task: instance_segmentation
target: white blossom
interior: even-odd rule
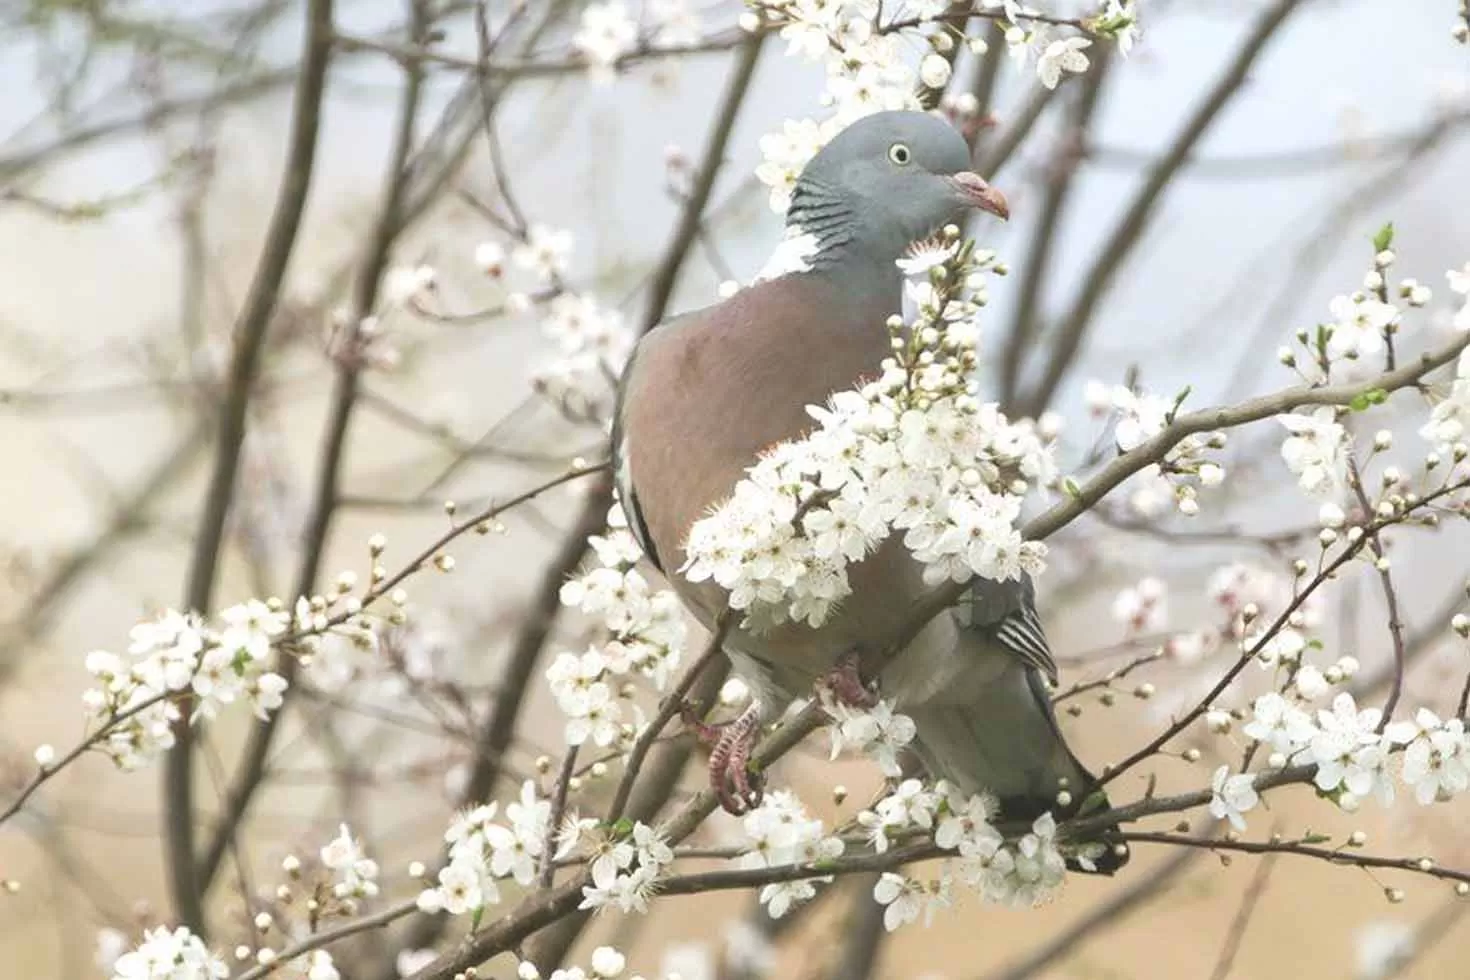
[[[632,50],[637,40],[637,26],[628,13],[625,5],[617,0],[607,0],[607,2],[589,4],[583,9],[578,30],[572,38],[572,45],[587,59],[592,76],[599,81],[611,80],[616,62],[625,54]]]
[[[1393,723],[1386,728],[1385,735],[1389,742],[1404,746],[1400,776],[1404,783],[1413,788],[1417,802],[1421,805],[1447,800],[1470,788],[1470,744],[1462,718],[1453,718],[1443,721],[1433,712],[1422,707],[1411,721]]]
[[[1227,819],[1236,830],[1242,831],[1247,827],[1242,815],[1253,809],[1259,803],[1259,795],[1254,787],[1255,773],[1230,774],[1229,767],[1221,765],[1215,772],[1212,779],[1212,798],[1209,806],[1210,812],[1216,819]]]
[[[374,897],[378,892],[377,878],[379,869],[377,863],[365,856],[359,843],[353,838],[347,824],[341,824],[338,836],[321,849],[320,857],[324,866],[337,873],[337,880],[334,885],[334,893],[339,897]]]
[[[1344,790],[1359,799],[1376,794],[1385,805],[1392,802],[1393,787],[1386,774],[1387,748],[1377,730],[1382,713],[1377,708],[1359,709],[1350,693],[1342,692],[1336,696],[1330,709],[1317,712],[1317,730],[1309,746],[1310,759],[1318,766],[1314,781],[1318,788],[1327,792]]]
[[[1451,385],[1449,393],[1431,408],[1430,420],[1420,429],[1420,434],[1434,445],[1439,452],[1448,454],[1452,452],[1454,444],[1466,441],[1470,431],[1470,347],[1457,360],[1456,375]]]
[[[885,907],[883,923],[886,930],[892,932],[905,924],[923,919],[925,925],[929,924],[936,909],[947,907],[952,903],[947,879],[925,883],[891,872],[883,872],[873,890],[873,899]]]
[[[1330,407],[1322,407],[1309,414],[1284,414],[1276,418],[1291,433],[1283,442],[1281,454],[1291,472],[1297,475],[1301,488],[1311,496],[1322,497],[1334,495],[1346,484],[1346,432],[1335,420],[1335,410]]]
[[[1366,924],[1354,933],[1355,965],[1354,980],[1383,980],[1398,973],[1401,967],[1413,958],[1418,945],[1414,929],[1406,923],[1390,921],[1377,921]]]
[[[118,956],[112,967],[113,980],[222,980],[230,974],[224,962],[213,954],[199,938],[182,926],[171,931],[164,927],[145,931],[143,940],[135,949]]]
[[[1380,354],[1385,348],[1385,331],[1398,319],[1398,310],[1392,305],[1358,294],[1335,297],[1329,304],[1329,311],[1333,318],[1327,343],[1327,355],[1333,359],[1345,357],[1351,359]]]
[[[903,772],[898,761],[899,755],[916,736],[916,726],[909,716],[895,713],[891,702],[882,701],[870,708],[853,707],[839,702],[824,704],[833,721],[831,728],[832,758],[836,758],[846,746],[853,746],[874,759],[885,776],[896,778]]]
[[[512,251],[512,261],[517,267],[535,273],[541,280],[549,280],[566,273],[574,239],[572,231],[554,228],[543,224],[532,224],[528,230],[525,241],[516,245]]]
[[[1115,597],[1112,607],[1113,617],[1120,622],[1132,633],[1155,633],[1163,630],[1167,621],[1167,588],[1163,581],[1154,577],[1145,577],[1133,586],[1123,590]]]
[[[1074,36],[1049,43],[1039,55],[1036,68],[1038,77],[1042,84],[1049,89],[1055,89],[1064,73],[1080,73],[1086,71],[1090,61],[1084,51],[1093,43],[1087,38]]]
[[[1253,702],[1251,718],[1243,728],[1244,735],[1256,741],[1268,745],[1272,750],[1290,758],[1311,743],[1318,731],[1309,713],[1294,705],[1279,693],[1272,692],[1260,696]]]

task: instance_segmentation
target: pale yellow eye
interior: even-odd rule
[[[889,159],[895,164],[901,166],[907,165],[911,161],[912,157],[911,151],[907,145],[902,143],[895,143],[889,148],[888,155]]]

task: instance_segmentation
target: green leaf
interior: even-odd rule
[[[1356,412],[1365,411],[1370,407],[1384,404],[1388,398],[1388,392],[1381,388],[1375,388],[1359,393],[1350,401],[1349,408]]]
[[[632,833],[634,829],[634,824],[632,820],[625,817],[615,822],[611,829],[614,836],[618,838],[626,837]]]
[[[1376,252],[1381,252],[1390,248],[1392,244],[1394,235],[1394,227],[1391,221],[1383,225],[1380,229],[1374,236],[1372,240]]]
[[[1310,845],[1314,845],[1329,842],[1333,839],[1330,835],[1309,831],[1301,838],[1301,843]]]
[[[1068,476],[1063,483],[1063,491],[1070,497],[1074,499],[1081,499],[1081,489],[1076,480]]]
[[[484,913],[484,906],[482,905],[474,910],[473,913],[470,928],[471,933],[477,932],[480,926]]]

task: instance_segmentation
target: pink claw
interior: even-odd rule
[[[684,711],[684,720],[703,743],[714,745],[709,760],[709,776],[711,785],[722,807],[731,814],[740,815],[759,805],[763,794],[762,786],[763,778],[758,774],[752,775],[748,769],[751,751],[756,743],[760,725],[759,708],[751,704],[734,720],[721,724],[708,724],[693,716],[692,710]]]

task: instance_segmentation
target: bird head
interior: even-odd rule
[[[1005,197],[970,169],[970,149],[961,135],[942,119],[918,111],[887,111],[861,118],[839,133],[809,162],[796,183],[787,223],[840,244],[845,239],[859,238],[868,249],[900,254],[910,243],[929,237],[945,225],[959,222],[969,209],[979,209],[1006,220],[1009,213]]]

